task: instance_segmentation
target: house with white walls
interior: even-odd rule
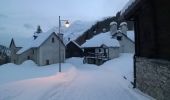
[[[65,44],[63,42],[62,34],[57,34],[57,28],[54,28],[50,30],[49,31],[40,33],[35,37],[28,40],[26,40],[25,44],[21,45],[22,46],[16,44],[14,39],[11,40],[10,47],[9,47],[11,51],[11,62],[16,64],[20,64],[27,60],[31,60],[35,62],[36,64],[40,66],[52,64],[62,62],[64,62],[65,58]]]

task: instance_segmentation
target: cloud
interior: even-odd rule
[[[23,24],[24,28],[29,29],[34,29],[34,27],[30,24],[24,24],[24,26]]]
[[[63,19],[68,19],[71,23],[77,20],[90,21],[100,20],[105,17],[115,15],[117,11],[121,9],[128,0],[1,0],[0,5],[0,43],[7,43],[7,40],[9,40],[13,37],[23,38],[24,37],[29,37],[33,34],[37,27],[37,25],[41,25],[42,31],[46,31],[54,26],[58,26],[58,16],[60,15],[62,20]]]
[[[4,27],[0,27],[0,31],[5,30],[7,29]]]
[[[3,14],[0,14],[0,18],[8,18],[8,16]]]

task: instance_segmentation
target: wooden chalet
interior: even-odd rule
[[[119,51],[120,45],[118,41],[118,40],[112,38],[112,36],[110,32],[105,32],[107,33],[101,33],[88,40],[83,44],[81,46],[84,52],[84,63],[93,64],[100,65],[104,63],[105,61],[119,57],[120,49]]]
[[[135,46],[134,67],[134,87],[138,88],[145,93],[146,93],[155,98],[158,100],[170,100],[170,69],[170,16],[170,4],[168,0],[130,0],[129,2],[122,11],[122,18],[126,20],[130,20],[134,21],[135,35]]]
[[[66,58],[75,57],[83,57],[83,51],[78,44],[74,41],[70,41],[66,46]]]

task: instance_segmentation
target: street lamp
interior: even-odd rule
[[[61,20],[59,15],[59,33],[58,34],[61,40],[61,36],[63,36],[63,34],[61,32],[61,23],[62,21],[65,22],[65,27],[69,27],[70,25],[68,21],[69,20]],[[60,41],[59,43],[59,72],[61,72],[61,60],[60,47]]]

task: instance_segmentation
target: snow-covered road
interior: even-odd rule
[[[44,96],[41,100],[126,100],[138,100],[138,99],[133,93],[132,95],[130,91],[122,86],[121,82],[117,81],[117,77],[114,77],[105,72],[97,71],[92,71],[92,73],[86,72],[78,72],[77,77],[68,84],[69,83],[66,83],[62,85],[62,90],[60,86],[60,92],[59,89],[52,89],[55,91],[51,91],[45,95]],[[145,99],[140,99],[143,100]],[[103,75],[104,74],[106,75]]]
[[[126,54],[117,59],[109,61],[103,65],[101,66],[90,65],[86,64],[82,64],[82,59],[78,58],[72,58],[66,61],[67,63],[71,63],[72,67],[68,70],[64,72],[54,75],[41,78],[37,78],[9,83],[2,86],[0,86],[0,100],[149,100],[151,99],[147,97],[134,90],[133,90],[132,86],[129,81],[133,78],[129,77],[133,74],[127,74],[132,72],[129,72],[128,67],[122,69],[122,66],[130,66],[132,65],[131,60],[132,62],[132,55]],[[124,74],[128,79],[126,81],[123,77]],[[121,71],[121,68],[123,72],[119,72],[117,71]],[[122,60],[121,63],[119,60]],[[116,62],[113,61],[117,60]],[[127,69],[126,71],[124,70]]]

